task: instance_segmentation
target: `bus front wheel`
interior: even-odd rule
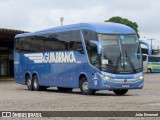
[[[152,73],[152,69],[149,68],[147,72],[150,73]]]
[[[95,94],[95,90],[93,90],[89,89],[88,84],[88,82],[86,78],[84,76],[80,81],[80,90],[82,94],[87,95],[91,95]]]
[[[34,75],[33,78],[33,89],[34,91],[38,91],[41,90],[41,86],[40,88],[39,83],[37,75]]]
[[[28,76],[26,78],[26,82],[28,90],[33,90],[33,87],[31,78]]]
[[[117,95],[123,95],[127,93],[129,91],[127,90],[113,90],[113,92]]]

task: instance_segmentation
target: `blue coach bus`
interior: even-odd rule
[[[93,94],[99,90],[109,90],[113,92],[118,95],[122,95],[126,94],[129,89],[142,89],[144,81],[143,74],[142,56],[141,53],[140,42],[134,30],[124,25],[115,23],[81,23],[77,24],[62,26],[53,28],[31,33],[20,34],[15,36],[14,55],[14,73],[15,79],[17,83],[27,85],[29,90],[41,90],[45,89],[49,87],[56,87],[60,90],[65,91],[71,90],[74,88],[80,88],[81,93],[86,95]]]

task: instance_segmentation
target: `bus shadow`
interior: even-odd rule
[[[60,91],[56,89],[47,89],[47,90],[45,90],[44,92],[50,92],[51,94],[53,91],[54,93],[58,93],[58,94],[74,94],[74,95],[83,95],[83,96],[117,96],[118,97],[118,95],[114,94],[114,93],[107,93],[107,92],[102,93],[102,92],[97,91],[94,95],[83,95],[83,94],[81,94],[81,92],[77,90],[76,91],[73,90],[73,91],[65,91],[65,92],[64,91]],[[132,95],[126,94],[126,95],[122,95],[122,96],[132,96]],[[119,95],[119,96],[121,96]]]
[[[130,96],[139,96],[137,94],[135,95],[136,94],[132,95],[128,94],[122,95],[117,95],[113,93],[101,92],[97,91],[94,95],[86,95],[80,94],[82,93],[78,90],[68,91],[60,91],[56,89],[45,89],[47,90],[37,91],[30,91],[31,92],[44,92],[49,93],[64,94],[70,94],[75,95],[90,96],[114,96],[118,97],[123,96],[123,97],[127,96],[125,97]],[[29,91],[30,90],[26,89],[22,89],[25,91]]]

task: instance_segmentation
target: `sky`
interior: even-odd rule
[[[64,17],[64,25],[86,22],[103,22],[114,16],[119,16],[130,20],[137,23],[139,27],[138,28],[141,39],[151,39],[160,40],[160,0],[0,0],[0,28],[16,29],[21,30],[33,32],[34,31],[60,26],[60,17]]]

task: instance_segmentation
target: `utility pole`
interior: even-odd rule
[[[65,17],[60,17],[61,26],[63,26],[64,18]]]
[[[153,45],[152,40],[156,40],[153,38],[149,39],[147,39],[151,41],[151,51],[152,49],[152,43]]]

